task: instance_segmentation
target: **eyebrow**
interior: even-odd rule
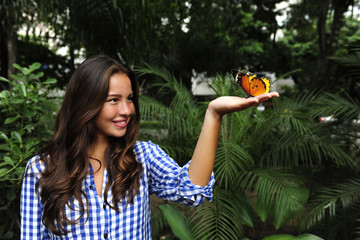
[[[123,95],[119,94],[110,94],[106,97],[120,97]],[[130,96],[134,94],[134,93],[133,92],[128,95]]]

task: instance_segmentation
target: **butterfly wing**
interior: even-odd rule
[[[251,82],[254,77],[255,76],[250,74],[250,73],[248,74],[241,74],[241,80],[239,85],[243,88],[242,89],[246,92],[248,96],[249,96],[253,95],[251,93]]]
[[[271,87],[271,83],[270,80],[264,77],[260,78],[256,77],[256,75],[246,70],[240,70],[242,71],[234,70],[232,72],[233,77],[240,87],[247,93],[248,97],[260,95],[266,93],[268,93]]]
[[[235,80],[239,86],[241,86],[244,91],[249,95],[250,95],[250,84],[251,80],[254,76],[254,75],[246,70],[240,70],[242,71],[234,70],[233,69],[232,73]]]
[[[252,96],[257,96],[266,93],[268,93],[270,88],[270,81],[266,78],[262,77],[262,78],[253,77],[251,80],[250,85],[250,89],[248,94]]]

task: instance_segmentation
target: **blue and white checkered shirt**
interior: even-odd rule
[[[89,201],[89,217],[86,222],[87,216],[82,217],[76,224],[67,225],[66,229],[72,232],[62,236],[56,236],[42,225],[42,214],[44,205],[35,191],[35,185],[45,167],[44,163],[38,160],[40,156],[34,156],[29,162],[24,177],[21,195],[21,239],[89,239],[93,240],[102,239],[137,239],[144,240],[151,239],[151,231],[150,194],[154,193],[160,197],[169,200],[192,206],[196,206],[203,202],[205,198],[212,199],[212,190],[215,180],[213,174],[208,185],[203,187],[192,184],[188,175],[189,162],[182,168],[172,159],[158,146],[150,142],[143,142],[137,141],[134,147],[137,159],[143,166],[144,171],[141,177],[140,193],[134,198],[134,204],[126,204],[125,200],[119,204],[120,213],[119,213],[105,205],[103,197],[97,195],[93,174],[88,174],[83,183],[83,189],[87,196]],[[80,212],[72,210],[66,206],[65,214],[72,219],[77,219]],[[108,174],[105,168],[103,187],[104,192]],[[112,193],[110,188],[108,195],[108,201],[112,203]],[[93,172],[91,168],[89,172]]]

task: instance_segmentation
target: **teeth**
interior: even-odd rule
[[[125,124],[127,122],[125,121],[118,121],[114,123],[122,124]]]

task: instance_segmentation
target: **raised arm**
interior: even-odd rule
[[[280,95],[276,92],[270,92],[272,93],[263,94],[255,97],[244,99],[246,98],[233,97],[229,96],[217,98],[209,103],[205,116],[203,125],[197,144],[195,148],[189,168],[189,177],[193,184],[203,186],[207,185],[210,179],[214,164],[218,140],[222,116],[226,114],[238,111],[241,111],[265,101],[273,97],[277,97]]]

